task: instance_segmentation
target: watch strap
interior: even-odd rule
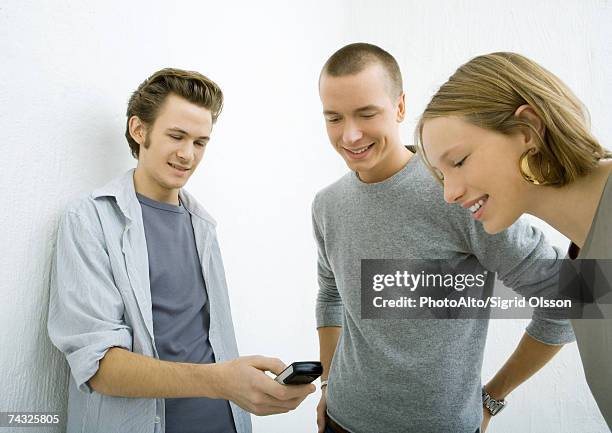
[[[492,416],[496,415],[504,409],[507,403],[505,400],[496,400],[491,397],[487,392],[483,386],[482,391],[482,398],[483,406],[489,411]]]

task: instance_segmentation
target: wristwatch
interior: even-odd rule
[[[503,410],[508,403],[504,400],[496,400],[491,397],[487,392],[483,386],[482,391],[482,396],[483,406],[488,409],[491,415],[494,416]]]

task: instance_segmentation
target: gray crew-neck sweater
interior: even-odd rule
[[[327,401],[328,415],[346,429],[356,433],[473,433],[480,425],[482,414],[481,387],[481,369],[489,320],[441,320],[361,319],[360,296],[360,259],[449,259],[469,255],[475,256],[493,279],[497,275],[505,284],[523,295],[535,293],[556,283],[556,268],[541,269],[542,264],[562,255],[545,241],[543,234],[522,220],[498,235],[488,235],[467,210],[444,202],[441,188],[416,154],[403,169],[383,182],[372,184],[362,183],[354,172],[350,172],[317,194],[312,207],[315,237],[318,245],[318,273],[319,291],[316,311],[318,327],[342,326],[342,332],[330,369]],[[536,312],[526,331],[533,337],[547,344],[563,344],[574,340],[569,321],[543,319]]]

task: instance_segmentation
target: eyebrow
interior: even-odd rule
[[[358,113],[366,111],[382,111],[382,107],[370,104],[356,109],[352,112],[357,113]],[[326,115],[338,114],[337,112],[328,110],[324,110],[323,114]]]
[[[459,145],[460,144],[455,144],[443,152],[440,157],[440,160],[448,160],[448,154],[455,150]]]
[[[169,128],[165,131],[170,132],[177,132],[186,135],[190,135],[189,133],[177,127],[172,127],[174,128]],[[199,136],[201,137],[197,137],[197,139],[210,139],[210,137],[208,136]]]

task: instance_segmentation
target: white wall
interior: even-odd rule
[[[318,358],[313,305],[316,294],[315,251],[310,225],[310,203],[316,191],[346,172],[344,165],[327,141],[317,93],[317,75],[325,59],[341,45],[359,40],[379,44],[396,56],[404,73],[409,111],[402,133],[409,144],[415,120],[434,90],[462,63],[475,55],[495,50],[515,50],[535,59],[564,79],[591,109],[593,130],[608,148],[612,137],[610,92],[612,4],[608,1],[440,1],[248,2],[205,5],[201,2],[156,3],[142,1],[74,2],[1,0],[0,5],[0,126],[2,131],[0,168],[2,189],[0,279],[0,410],[64,410],[67,372],[63,358],[51,347],[46,335],[47,276],[57,217],[67,202],[81,192],[88,191],[134,165],[123,137],[125,105],[131,91],[150,73],[166,65],[198,70],[220,83],[226,95],[226,103],[204,161],[188,186],[216,218],[225,260],[238,341],[242,353],[274,355],[288,361]],[[576,348],[572,343],[539,374],[512,395],[510,407],[491,424],[491,432],[606,432],[584,380]],[[522,334],[525,321],[492,321],[482,377],[487,380],[505,360]],[[319,398],[312,396],[297,411],[278,417],[254,418],[255,433],[315,432],[314,409]],[[567,242],[547,228],[557,245]]]

